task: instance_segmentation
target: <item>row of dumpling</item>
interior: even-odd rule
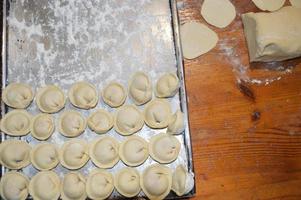
[[[193,178],[187,171],[183,165],[178,165],[174,172],[168,167],[158,164],[153,164],[148,167],[140,174],[136,169],[126,167],[118,171],[114,176],[108,171],[101,169],[95,169],[90,172],[87,178],[78,172],[70,172],[64,176],[63,180],[61,181],[59,176],[53,171],[47,171],[39,172],[29,180],[28,177],[21,173],[17,172],[7,172],[1,179],[0,187],[1,195],[4,199],[9,200],[16,199],[21,200],[25,200],[29,194],[35,199],[42,199],[55,200],[60,198],[64,200],[84,200],[88,198],[91,199],[106,199],[111,195],[115,188],[117,192],[124,196],[129,198],[137,196],[142,190],[149,199],[163,199],[169,194],[172,189],[179,197],[189,192],[193,187]]]
[[[114,114],[102,109],[96,110],[95,112],[91,113],[87,120],[85,118],[80,112],[72,110],[65,111],[60,114],[58,121],[58,131],[63,135],[67,137],[77,137],[85,131],[87,125],[93,131],[99,134],[105,133],[113,127],[120,134],[126,136],[133,134],[140,130],[144,125],[145,122],[149,127],[157,129],[160,128],[167,128],[167,132],[171,134],[179,134],[183,132],[184,128],[184,118],[183,113],[179,110],[172,114],[170,103],[165,99],[154,99],[147,103],[142,113],[136,105],[124,105],[118,109]],[[54,131],[55,127],[53,116],[49,114],[41,113],[32,118],[30,114],[25,110],[17,109],[7,113],[3,118],[0,125],[1,131],[11,136],[22,136],[31,132],[32,136],[39,140],[45,140],[49,138]]]
[[[108,85],[100,92],[103,100],[108,105],[115,108],[122,106],[127,98],[128,94],[136,105],[141,105],[149,102],[152,98],[152,82],[146,74],[142,72],[136,72],[129,81],[128,92],[124,86],[116,82],[113,82]],[[48,113],[54,113],[60,111],[65,105],[66,99],[63,91],[58,87],[54,85],[48,85],[39,89],[36,94],[36,103],[41,112]],[[69,90],[68,94],[69,102],[76,107],[83,109],[90,109],[95,107],[98,103],[99,97],[96,87],[89,83],[84,81],[73,84]],[[4,90],[2,94],[2,99],[5,104],[13,108],[23,109],[29,106],[34,97],[34,93],[29,85],[20,83],[10,83]],[[155,88],[155,97],[162,98],[171,97],[175,95],[179,88],[179,79],[175,73],[166,73],[158,79]]]

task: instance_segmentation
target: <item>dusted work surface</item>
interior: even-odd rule
[[[204,23],[218,33],[220,39],[217,46],[210,52],[196,59],[184,61],[185,69],[186,85],[189,101],[190,122],[197,191],[195,199],[245,199],[301,199],[301,59],[297,59],[287,62],[249,65],[246,43],[244,38],[240,14],[251,11],[259,11],[250,0],[240,0],[232,1],[238,13],[233,23],[224,29],[215,28],[207,24],[200,15],[199,10],[202,1],[196,0],[185,0],[183,7],[179,12],[181,24],[192,20]]]

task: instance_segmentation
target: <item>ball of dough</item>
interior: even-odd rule
[[[284,5],[285,1],[286,0],[252,0],[255,5],[260,9],[264,11],[275,11],[279,9]]]
[[[133,101],[136,105],[141,105],[146,103],[151,100],[152,96],[152,84],[149,78],[145,73],[141,72],[136,72],[131,78],[129,82],[129,86],[128,91],[129,89],[129,95]]]
[[[117,172],[114,178],[114,181],[115,187],[120,194],[128,198],[134,197],[134,196],[138,195],[141,189],[140,186],[140,178],[139,174],[137,170],[133,168],[126,167],[124,168],[123,168]]]
[[[184,126],[184,116],[183,112],[180,111],[182,110],[178,110],[170,117],[168,126],[167,131],[167,133],[175,135],[180,134],[183,132],[185,127]]]
[[[68,93],[68,96],[71,103],[76,107],[84,109],[90,109],[96,106],[98,101],[98,96],[96,88],[91,84],[87,82],[81,81],[82,82],[78,82],[72,85]]]
[[[145,162],[149,155],[148,152],[148,143],[142,138],[138,136],[129,136],[128,138],[121,143],[119,150],[119,155],[122,161],[127,165],[133,167],[138,166]]]
[[[85,178],[81,173],[77,172],[70,172],[64,176],[61,187],[61,196],[62,200],[84,200],[87,198],[86,189],[86,182]]]
[[[35,138],[39,140],[47,140],[53,133],[55,129],[55,126],[53,117],[49,114],[40,113],[33,118],[31,122],[31,135]]]
[[[108,136],[105,136],[94,141],[91,145],[89,149],[89,154],[92,161],[97,167],[102,168],[111,168],[116,165],[119,160],[118,150],[119,146],[118,142],[113,138]]]
[[[99,134],[102,134],[107,132],[113,127],[114,121],[113,117],[112,116],[108,111],[101,109],[99,109],[90,115],[87,121],[88,127],[93,131]]]
[[[10,169],[20,169],[30,164],[30,152],[31,148],[29,144],[23,141],[19,140],[4,140],[0,145],[0,164]]]
[[[9,112],[5,115],[1,121],[1,131],[2,131],[8,135],[13,136],[22,136],[26,135],[30,132],[30,128],[31,120],[32,116],[26,111],[17,109]]]
[[[61,134],[67,137],[76,137],[83,133],[85,131],[86,125],[86,121],[82,114],[76,111],[70,110],[62,113],[58,121],[58,129]]]
[[[171,117],[171,109],[170,105],[168,101],[164,99],[154,99],[145,106],[144,113],[145,122],[149,127],[157,129],[160,128],[165,128],[168,126],[170,115]]]
[[[22,83],[12,83],[5,87],[5,88],[2,93],[2,99],[4,103],[10,107],[19,109],[23,109],[29,106],[32,101],[34,97],[34,94],[30,86],[26,84]]]
[[[55,146],[55,145],[48,143],[41,143],[37,145],[31,150],[30,155],[32,165],[37,169],[42,171],[49,170],[50,170],[56,167],[58,164],[59,163],[58,152]]]
[[[159,78],[156,84],[156,88],[155,93],[157,97],[162,98],[171,97],[173,96],[178,92],[180,84],[179,85],[179,80],[176,74],[174,73],[167,73],[165,74]]]
[[[6,172],[1,178],[0,187],[0,191],[1,197],[5,200],[24,200],[27,198],[28,194],[29,179],[24,175],[18,172]]]
[[[39,89],[36,95],[36,101],[37,105],[40,110],[41,111],[47,113],[55,113],[61,110],[65,105],[65,96],[62,90],[58,87],[54,85],[49,85]]]
[[[177,166],[172,176],[172,189],[178,196],[182,196],[185,194],[186,194],[191,191],[194,186],[194,180],[192,175],[188,173],[185,167],[181,164]]]
[[[103,89],[102,93],[102,97],[105,103],[114,108],[121,106],[125,101],[127,96],[127,92],[125,88],[120,84],[116,82],[112,82]]]

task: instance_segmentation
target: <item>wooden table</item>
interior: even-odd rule
[[[247,51],[240,17],[240,13],[252,11],[259,11],[250,0],[238,0],[232,1],[238,12],[235,22],[225,29],[220,29],[207,25],[219,34],[220,42],[212,51],[193,60],[184,60],[185,68],[186,84],[189,101],[190,124],[192,136],[194,165],[196,174],[196,181],[197,193],[195,199],[215,199],[219,200],[230,199],[301,199],[301,59],[297,59],[287,62],[269,64],[255,64],[249,65]],[[184,0],[184,9],[180,10],[180,18],[182,23],[193,20],[205,23],[200,14],[199,9],[202,1],[194,0]],[[228,46],[232,47],[243,65],[247,66],[247,72],[238,72],[235,61],[231,60],[222,46],[228,40]],[[275,81],[266,85],[259,85],[248,83],[251,81],[268,78]],[[251,79],[243,82],[245,75]],[[281,71],[272,69],[280,66]]]

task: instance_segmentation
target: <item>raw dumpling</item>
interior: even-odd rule
[[[119,150],[119,155],[121,159],[126,165],[134,167],[134,166],[138,166],[145,162],[145,161],[148,157],[148,143],[142,138],[138,136],[131,136],[129,137],[121,143]]]
[[[159,78],[156,84],[156,88],[155,93],[156,91],[156,96],[162,98],[171,97],[175,95],[178,92],[180,84],[179,85],[179,80],[176,74],[174,73],[167,73],[165,74]]]
[[[145,73],[141,72],[136,72],[132,77],[129,82],[129,94],[131,98],[136,105],[141,105],[146,103],[151,100],[152,96],[152,84],[149,78]]]
[[[178,196],[182,196],[185,194],[186,194],[191,191],[194,185],[194,183],[193,176],[187,172],[186,168],[181,164],[176,167],[176,169],[173,174],[172,179],[172,189]]]
[[[144,123],[144,119],[142,114],[138,108],[136,106],[132,105],[126,105],[119,108],[119,109],[116,114],[114,126],[115,130],[122,135],[126,136],[129,135],[133,134],[140,130],[143,127]]]
[[[155,99],[153,100],[147,104],[144,110],[144,114],[145,122],[149,127],[157,129],[160,128],[165,128],[168,126],[170,115],[171,117],[171,109],[170,105],[168,101],[164,99]]]
[[[34,176],[31,178],[29,185],[29,192],[31,196],[32,196],[34,200],[56,200],[59,198],[60,194],[60,180],[58,176],[55,172],[51,171],[41,171],[43,172],[39,172]]]
[[[102,169],[95,169],[91,171],[87,179],[86,186],[86,190],[87,194],[90,199],[100,200],[108,198],[111,194],[113,192],[114,188],[113,176],[108,172]]]
[[[101,109],[99,109],[90,115],[87,121],[88,127],[93,131],[99,134],[102,134],[107,132],[113,127],[114,121],[112,116],[108,111]]]
[[[137,170],[133,168],[132,168],[127,167],[123,168],[117,172],[114,178],[114,181],[115,187],[120,194],[128,198],[136,196],[140,191],[141,190],[140,185],[140,178],[139,174]]]
[[[1,197],[5,200],[24,200],[27,198],[28,194],[29,179],[24,175],[18,172],[6,172],[1,178],[0,189]]]
[[[33,118],[31,124],[31,135],[35,138],[39,140],[47,140],[53,133],[55,129],[55,125],[54,122],[53,117],[49,114],[40,113]]]
[[[30,164],[30,152],[31,148],[29,144],[23,141],[19,140],[4,140],[0,145],[0,159],[1,165],[2,165],[10,169],[20,169]]]
[[[5,104],[13,108],[22,109],[23,109],[29,106],[33,99],[34,95],[34,94],[30,86],[26,84],[22,83],[12,83],[5,87],[5,88],[2,93],[2,99]]]
[[[98,101],[98,95],[95,87],[91,84],[87,82],[81,81],[82,82],[78,82],[72,85],[68,93],[68,96],[71,103],[76,107],[84,109],[90,109],[96,106],[96,105]]]
[[[111,137],[107,136],[105,136],[94,141],[91,145],[89,149],[89,154],[93,163],[98,167],[101,168],[112,168],[119,161],[119,157],[118,152],[119,145],[117,141]]]
[[[181,146],[181,145],[177,138],[174,136],[168,134],[162,133],[159,134],[154,136],[153,136],[150,141],[149,146],[149,153],[152,158],[158,162],[164,164],[170,163],[177,159]]]
[[[84,200],[87,198],[86,189],[86,182],[85,178],[81,173],[77,172],[70,172],[64,176],[61,187],[61,196],[62,200]]]
[[[172,174],[171,170],[167,167],[162,165],[157,164],[153,164],[145,169],[140,177],[140,184],[143,191],[148,198],[152,200],[153,199],[164,199],[169,193],[171,189],[172,181]]]
[[[114,108],[117,107],[121,106],[125,101],[127,96],[127,92],[125,88],[120,84],[116,82],[112,82],[103,89],[102,93],[102,97],[105,103]]]
[[[30,155],[32,165],[37,169],[43,171],[52,169],[57,166],[59,162],[58,153],[57,149],[56,149],[55,145],[48,143],[42,143],[40,144],[39,144],[32,149]]]
[[[22,136],[27,135],[30,131],[31,117],[32,117],[27,111],[18,109],[9,112],[5,115],[1,121],[1,131],[11,136]]]
[[[61,134],[67,137],[75,137],[83,133],[86,127],[86,121],[82,114],[76,111],[70,110],[68,111],[66,111],[63,113],[61,115],[58,122],[58,129]]]
[[[42,112],[49,113],[55,113],[62,109],[65,105],[65,96],[62,90],[58,87],[54,85],[49,85],[39,89],[36,95],[36,102],[38,107]]]
[[[182,110],[177,110],[170,118],[167,130],[167,133],[177,135],[177,134],[181,134],[184,130],[185,126],[184,128],[184,116],[183,112],[180,111]]]
[[[84,140],[80,139],[72,139],[67,142],[65,142],[61,149],[59,153],[60,162],[62,166],[71,170],[73,170],[78,169],[82,167],[87,163],[89,159],[88,150],[88,145]]]

